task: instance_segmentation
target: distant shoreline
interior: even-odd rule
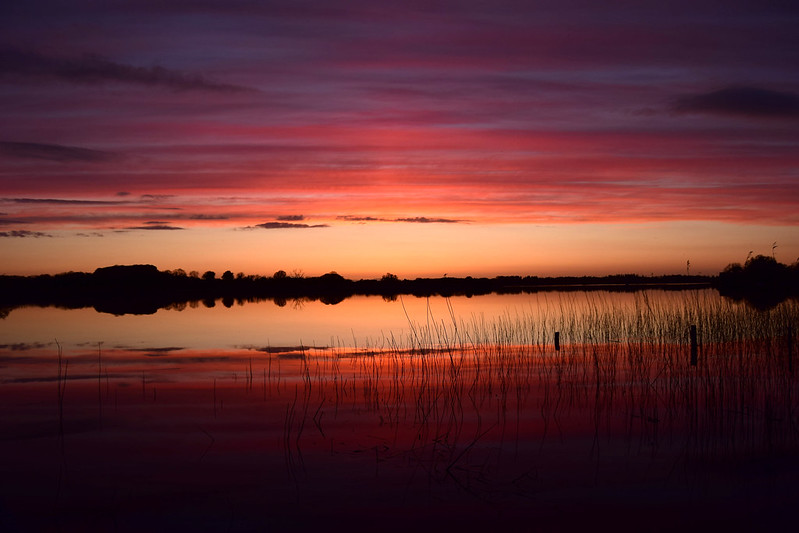
[[[390,301],[403,294],[419,297],[533,293],[543,291],[635,291],[648,289],[679,290],[715,288],[724,296],[746,300],[756,306],[766,308],[797,294],[796,269],[758,255],[743,266],[731,265],[717,276],[679,274],[652,276],[625,274],[602,276],[562,276],[556,277],[516,276],[401,279],[390,272],[378,279],[349,280],[334,272],[315,277],[288,274],[281,270],[270,276],[234,274],[228,270],[220,276],[213,272],[159,271],[154,265],[118,265],[96,269],[93,273],[69,272],[55,275],[21,276],[0,275],[0,319],[15,308],[23,306],[53,306],[71,309],[92,307],[98,311],[117,315],[130,314],[152,314],[163,308],[179,308],[185,304],[199,301],[211,308],[219,299],[225,307],[246,302],[272,300],[279,306],[291,300],[316,300],[332,306],[352,296],[380,296]]]
[[[587,289],[596,289],[601,290],[607,288],[629,287],[650,289],[665,288],[675,289],[684,288],[688,289],[695,288],[709,288],[713,287],[713,277],[708,277],[707,281],[683,282],[654,282],[650,283],[646,282],[620,283],[588,283],[582,284],[578,283],[570,284],[549,284],[545,283],[527,286],[519,284],[518,288],[549,289],[576,288]]]
[[[403,294],[420,297],[528,293],[559,290],[599,290],[628,291],[649,289],[679,290],[712,287],[715,278],[708,276],[673,275],[648,277],[632,274],[575,277],[500,276],[493,278],[429,278],[401,279],[389,273],[378,279],[349,280],[334,272],[315,277],[293,276],[279,270],[273,276],[235,275],[228,271],[219,277],[213,272],[187,274],[183,271],[159,271],[154,265],[117,265],[95,269],[94,273],[72,272],[54,275],[22,276],[0,276],[0,307],[8,311],[24,305],[53,306],[71,309],[92,307],[101,312],[116,314],[151,314],[163,308],[176,307],[192,302],[201,302],[210,307],[220,300],[227,308],[235,303],[271,299],[279,306],[290,300],[302,299],[317,300],[332,306],[350,297],[375,295],[390,300]]]

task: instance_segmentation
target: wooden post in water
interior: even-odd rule
[[[792,335],[792,329],[793,328],[789,327],[787,333],[787,351],[788,367],[789,373],[792,373],[792,347],[793,349],[792,342],[793,342]]]
[[[560,334],[559,332],[555,332],[554,339],[554,345],[555,351],[559,351],[560,349]]]
[[[697,329],[695,325],[691,325],[690,330],[691,357],[690,363],[692,367],[697,365],[698,346],[697,339]]]

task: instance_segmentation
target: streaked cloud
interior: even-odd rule
[[[418,217],[411,217],[409,218],[398,218],[394,220],[397,222],[426,223],[461,223],[466,221],[455,219],[440,218]]]
[[[24,230],[14,230],[8,231],[0,232],[0,238],[31,238],[52,237],[52,235],[43,232]]]
[[[172,194],[142,194],[141,197],[141,201],[148,202],[155,202],[168,200],[176,196]]]
[[[750,86],[733,86],[710,92],[681,96],[676,101],[673,107],[675,111],[682,113],[702,113],[739,116],[777,118],[794,118],[799,117],[799,93],[777,91]]]
[[[210,214],[195,214],[189,215],[186,218],[190,220],[206,221],[219,220],[228,220],[232,217],[230,215]]]
[[[22,159],[35,159],[65,162],[77,161],[82,162],[101,162],[110,161],[119,158],[119,155],[112,152],[96,150],[78,147],[52,144],[25,142],[0,142],[0,155]]]
[[[0,202],[18,204],[62,205],[65,206],[109,206],[130,204],[132,202],[126,201],[92,200],[76,199],[38,198],[0,198]]]
[[[395,222],[418,223],[426,224],[427,223],[462,223],[469,222],[466,220],[435,217],[409,217],[383,218],[371,216],[342,215],[335,217],[339,220],[355,222]]]
[[[330,226],[327,224],[313,224],[313,225],[302,223],[278,222],[267,222],[244,228],[247,229],[259,228],[266,229],[294,229],[317,228],[324,228]]]
[[[159,66],[141,67],[116,62],[95,54],[86,54],[75,57],[46,55],[30,50],[23,50],[15,48],[0,49],[0,79],[11,78],[55,79],[76,83],[93,84],[110,82],[164,87],[175,90],[184,91],[192,90],[209,91],[236,92],[251,90],[244,87],[212,81],[199,74],[188,73]]]
[[[366,222],[385,221],[389,221],[389,219],[384,219],[376,217],[370,216],[361,216],[347,215],[337,216],[338,221],[339,220],[358,222]]]
[[[131,230],[151,230],[155,231],[170,230],[184,230],[185,228],[170,225],[166,223],[159,221],[150,221],[141,226],[128,227],[124,229]]]

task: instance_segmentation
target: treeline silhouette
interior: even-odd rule
[[[761,255],[748,257],[744,264],[736,263],[729,264],[718,276],[714,281],[714,285],[722,295],[738,300],[745,300],[756,307],[766,309],[774,306],[787,298],[799,296],[799,260],[790,265],[780,263],[773,257]]]
[[[228,270],[218,277],[214,271],[187,273],[183,270],[159,271],[154,265],[117,265],[95,269],[94,273],[70,272],[53,275],[23,276],[0,275],[0,312],[4,316],[13,308],[25,305],[54,306],[70,309],[92,307],[101,312],[116,314],[151,314],[162,308],[179,308],[200,302],[209,308],[220,302],[228,307],[250,301],[271,299],[278,305],[284,305],[290,300],[318,300],[326,304],[336,304],[354,295],[378,295],[390,301],[400,295],[412,295],[417,297],[522,293],[544,290],[583,290],[587,289],[632,290],[654,287],[677,289],[711,285],[713,278],[707,276],[687,275],[642,276],[631,274],[574,277],[500,276],[493,278],[431,278],[401,279],[390,272],[379,279],[348,280],[334,271],[317,277],[307,277],[297,273],[290,275],[280,269],[271,276],[235,274]]]

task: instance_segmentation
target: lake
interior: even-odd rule
[[[143,315],[114,316],[89,309],[17,308],[0,321],[0,475],[0,531],[236,531],[307,530],[337,526],[353,530],[461,529],[560,530],[594,527],[606,521],[619,530],[725,529],[746,530],[778,525],[792,515],[799,464],[798,383],[794,366],[799,308],[791,299],[770,310],[759,311],[706,290],[628,292],[582,291],[441,298],[352,297],[332,306],[316,301],[200,304]]]

